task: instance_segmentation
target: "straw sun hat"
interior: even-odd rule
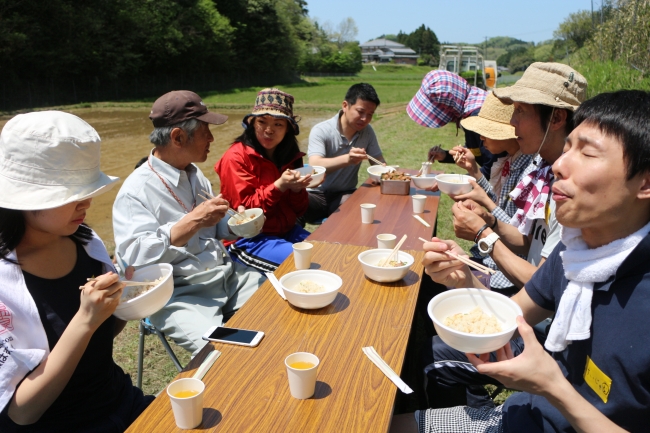
[[[494,94],[505,104],[510,104],[517,102],[531,104],[538,104],[575,111],[582,102],[584,102],[587,85],[586,79],[571,67],[558,63],[545,63],[537,62],[530,65],[519,80],[513,86],[494,90]]]
[[[0,207],[8,209],[23,210],[40,210],[56,208],[66,204],[87,199],[103,193],[113,187],[119,178],[108,176],[100,171],[100,138],[97,132],[87,123],[78,117],[71,114],[58,111],[43,111],[18,115],[7,122],[0,135]]]
[[[460,122],[463,128],[477,133],[482,136],[495,140],[501,140],[516,139],[515,128],[509,124],[514,110],[514,105],[504,105],[493,93],[489,93],[478,115],[465,118]]]
[[[254,107],[252,113],[244,117],[243,124],[245,128],[249,125],[252,117],[256,117],[268,115],[278,118],[283,118],[288,120],[292,125],[296,135],[300,134],[298,123],[300,120],[300,116],[293,116],[293,106],[294,100],[293,96],[278,89],[274,88],[268,88],[260,91],[257,95]]]

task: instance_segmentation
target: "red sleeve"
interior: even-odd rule
[[[245,153],[241,152],[241,145],[234,144],[226,151],[220,161],[215,164],[215,171],[219,175],[221,182],[221,192],[224,198],[230,202],[231,207],[235,208],[240,205],[250,208],[261,208],[265,213],[277,203],[281,199],[283,194],[272,182],[266,185],[262,185],[259,178],[254,171],[249,157]]]

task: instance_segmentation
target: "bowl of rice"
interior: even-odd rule
[[[523,314],[518,304],[506,296],[489,290],[473,288],[462,288],[449,290],[434,297],[428,304],[428,313],[440,338],[451,347],[462,352],[480,354],[493,352],[506,344],[511,338],[517,328],[516,317]]]
[[[374,182],[379,183],[381,179],[381,174],[395,171],[395,168],[390,166],[376,165],[372,165],[367,168],[367,173],[368,171],[369,176]]]
[[[174,286],[172,272],[172,265],[165,263],[161,263],[144,267],[135,271],[131,281],[144,282],[154,282],[158,284],[154,285],[130,286],[124,288],[120,301],[113,315],[122,320],[139,320],[148,316],[158,311],[166,305],[172,295]]]
[[[263,210],[259,208],[250,208],[252,209],[247,209],[242,213],[238,214],[244,218],[230,217],[227,223],[231,231],[239,237],[248,238],[252,238],[261,232],[266,219],[263,214]]]
[[[367,278],[377,282],[393,282],[398,281],[406,276],[414,262],[414,257],[407,253],[402,251],[398,251],[391,262],[384,266],[381,266],[383,260],[387,258],[393,249],[373,249],[362,252],[358,255],[358,259]]]
[[[307,309],[317,309],[325,307],[333,302],[342,284],[342,279],[337,275],[327,271],[306,269],[287,273],[279,279],[281,285],[288,302],[297,307]]]
[[[436,174],[423,174],[425,175],[414,176],[410,177],[415,186],[420,189],[427,189],[433,187],[436,183]]]
[[[469,181],[470,180],[477,181],[474,177],[468,175],[458,174],[441,174],[434,177],[437,182],[439,190],[444,193],[450,195],[455,195],[464,194],[470,192],[473,188]]]
[[[307,188],[312,188],[318,186],[323,182],[325,176],[326,168],[319,166],[310,166],[309,165],[296,169],[300,172],[301,176],[305,176],[310,173],[311,177],[311,180]]]

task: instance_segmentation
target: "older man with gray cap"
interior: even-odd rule
[[[154,128],[149,138],[155,146],[147,160],[126,179],[113,205],[113,223],[118,263],[122,268],[129,264],[137,268],[156,263],[170,263],[173,267],[175,289],[172,298],[164,308],[150,317],[151,322],[182,347],[195,354],[206,344],[201,338],[209,327],[220,324],[242,306],[265,279],[259,273],[231,260],[220,240],[237,238],[228,229],[226,213],[230,204],[220,196],[207,200],[201,199],[202,195],[212,196],[211,184],[195,164],[206,160],[213,137],[208,124],[220,125],[227,121],[227,116],[209,111],[199,96],[191,91],[171,91],[154,102],[150,115]]]

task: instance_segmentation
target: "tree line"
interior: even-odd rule
[[[303,0],[109,0],[0,0],[0,110],[111,99],[151,97],[175,88],[191,88],[195,90],[217,90],[235,87],[268,85],[296,81],[300,71],[339,72],[356,72],[361,69],[361,54],[357,43],[350,39],[350,35],[357,36],[353,20],[345,32],[327,32],[309,18],[307,1]]]

